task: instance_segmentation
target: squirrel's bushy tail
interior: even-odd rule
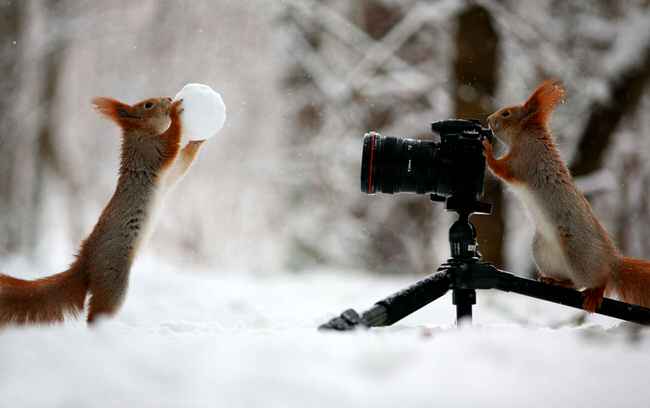
[[[31,281],[19,279],[0,274],[0,327],[8,324],[49,323],[62,321],[65,314],[76,315],[82,311],[88,287],[88,280],[86,274],[78,266],[73,264],[69,270],[40,279]]]
[[[622,257],[618,277],[619,278],[615,285],[614,290],[620,297],[625,302],[641,305],[650,309],[650,261],[626,257]]]

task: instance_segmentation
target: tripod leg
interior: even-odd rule
[[[347,310],[339,316],[320,326],[319,330],[351,330],[359,326],[370,327],[389,326],[423,307],[442,296],[448,291],[451,285],[450,276],[446,273],[437,273],[415,283],[411,286],[378,302],[370,309],[360,315],[353,310]]]
[[[472,319],[472,307],[476,302],[476,291],[473,289],[454,289],[452,299],[454,305],[456,305],[456,321],[457,325],[463,320],[471,323]]]

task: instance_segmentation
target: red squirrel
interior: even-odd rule
[[[597,310],[605,294],[616,294],[625,301],[650,307],[650,262],[622,256],[593,212],[589,203],[577,188],[567,167],[561,158],[548,124],[553,110],[565,98],[565,90],[558,81],[547,80],[537,87],[523,104],[502,108],[488,117],[488,123],[498,139],[507,145],[509,150],[502,158],[495,158],[491,144],[487,141],[483,141],[488,168],[507,184],[522,202],[536,227],[533,243],[533,255],[542,281],[584,290],[583,308],[592,312]]]
[[[97,111],[118,125],[122,129],[121,146],[121,160],[116,190],[103,211],[91,233],[82,243],[76,259],[66,271],[36,280],[28,281],[0,274],[0,326],[11,324],[46,323],[62,321],[66,314],[76,316],[83,311],[87,296],[89,295],[87,320],[90,325],[100,317],[114,315],[123,302],[127,290],[129,274],[134,258],[146,235],[158,197],[185,174],[196,156],[202,141],[189,142],[184,149],[180,150],[182,101],[174,101],[167,97],[149,99],[130,105],[108,98],[94,98],[93,103]]]

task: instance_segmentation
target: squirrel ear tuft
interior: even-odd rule
[[[101,114],[117,123],[118,125],[121,124],[121,119],[130,116],[129,109],[132,108],[128,105],[111,98],[101,97],[97,97],[92,100],[92,102],[96,110]]]
[[[564,102],[566,93],[562,83],[558,80],[546,80],[539,85],[526,101],[523,106],[527,118],[527,122],[535,123],[545,127],[553,111],[558,104]]]

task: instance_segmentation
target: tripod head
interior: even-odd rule
[[[487,215],[491,214],[492,207],[490,203],[479,201],[472,197],[454,196],[446,197],[446,210],[458,213],[459,217],[452,225],[449,232],[449,240],[452,259],[459,260],[479,260],[481,257],[476,239],[476,228],[470,221],[470,216],[473,214]],[[440,201],[440,197],[432,194],[431,201]]]

